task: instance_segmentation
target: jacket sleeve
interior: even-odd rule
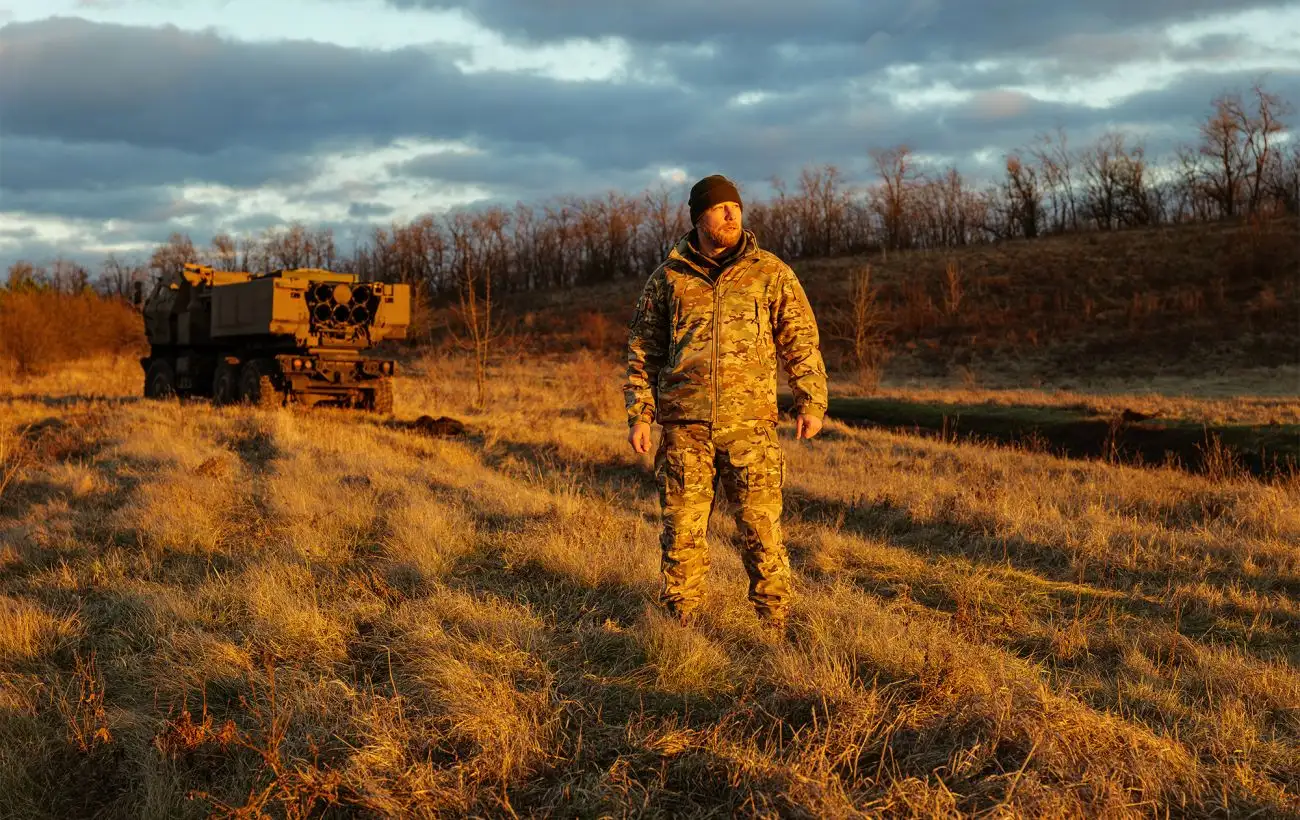
[[[777,351],[786,372],[793,394],[796,413],[823,418],[827,407],[827,375],[820,347],[819,333],[813,312],[804,290],[792,270],[783,264],[777,279],[777,291],[774,308],[774,337]]]
[[[659,372],[667,359],[669,343],[669,330],[666,282],[661,268],[647,280],[629,328],[627,373],[624,394],[629,427],[639,422],[652,423],[656,417],[657,382]]]

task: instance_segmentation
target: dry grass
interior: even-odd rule
[[[0,816],[321,816],[331,806],[379,816],[503,815],[1064,816],[1280,816],[1300,812],[1300,485],[1119,467],[831,426],[814,444],[783,438],[790,462],[787,531],[799,591],[789,643],[763,636],[744,598],[744,575],[724,508],[714,520],[714,592],[696,629],[680,629],[655,609],[658,509],[646,461],[626,451],[615,366],[592,358],[503,367],[493,378],[488,412],[474,415],[473,366],[453,358],[416,360],[398,387],[397,414],[463,417],[475,432],[463,439],[431,440],[363,415],[260,411],[138,400],[139,367],[107,363],[0,388],[0,428],[13,478],[0,494]],[[1179,412],[1256,413],[1254,401],[1179,401]]]

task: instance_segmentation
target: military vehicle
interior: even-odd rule
[[[364,355],[381,341],[405,338],[410,319],[410,286],[361,281],[357,275],[317,269],[297,269],[258,273],[220,271],[204,265],[186,264],[177,276],[157,282],[146,300],[138,289],[134,300],[141,306],[150,353],[140,361],[145,373],[145,397],[205,396],[220,404],[241,402],[268,408],[295,402],[307,406],[324,404],[392,413],[394,360]]]

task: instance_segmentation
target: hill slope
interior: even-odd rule
[[[844,310],[850,302],[852,272],[869,265],[894,354],[885,372],[896,381],[914,376],[946,376],[959,368],[990,383],[1054,383],[1066,378],[1230,375],[1242,370],[1300,363],[1300,221],[1291,219],[1255,224],[1214,224],[1062,236],[956,249],[798,262],[794,265],[817,312],[831,365],[843,369],[852,322]],[[641,281],[629,281],[574,291],[520,295],[511,301],[512,312],[523,317],[532,342],[545,349],[619,348]]]

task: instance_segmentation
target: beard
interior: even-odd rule
[[[700,229],[713,245],[725,248],[730,248],[740,240],[742,231],[740,223],[728,223],[712,228],[700,226]]]

